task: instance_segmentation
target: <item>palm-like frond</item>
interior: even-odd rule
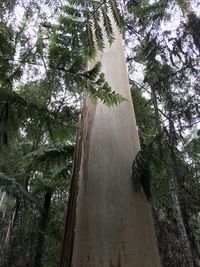
[[[17,182],[15,178],[7,176],[5,173],[1,172],[0,173],[0,185],[6,192],[12,196],[17,197],[24,197],[32,202],[35,200],[31,194],[32,193],[27,192],[23,186],[19,183]]]
[[[25,161],[26,165],[31,166],[35,168],[46,167],[48,164],[48,167],[57,165],[61,164],[67,160],[68,159],[72,160],[71,159],[72,155],[73,155],[74,145],[70,144],[57,144],[53,145],[48,145],[29,153],[25,156]]]

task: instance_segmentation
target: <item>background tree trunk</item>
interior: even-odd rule
[[[115,29],[115,41],[111,46],[107,43],[104,52],[98,56],[102,64],[102,69],[108,82],[114,90],[126,97],[128,101],[121,104],[114,108],[109,108],[101,103],[95,104],[88,100],[83,113],[82,151],[79,178],[76,214],[74,229],[74,237],[72,251],[71,255],[65,255],[71,259],[67,263],[60,266],[67,267],[71,266],[76,267],[130,267],[137,266],[156,267],[160,265],[151,211],[151,206],[146,197],[135,191],[132,179],[132,164],[140,148],[129,86],[124,54],[121,37],[117,29]]]
[[[182,12],[183,16],[184,17],[188,27],[190,33],[193,39],[194,43],[196,47],[199,51],[200,53],[200,18],[198,17],[197,16],[194,11],[191,4],[191,1],[187,0],[178,0],[178,4]]]
[[[171,193],[172,203],[175,219],[176,219],[179,233],[183,246],[184,251],[185,253],[185,257],[187,262],[187,266],[190,267],[194,267],[194,264],[192,255],[190,247],[189,241],[185,227],[181,212],[178,196],[175,182],[171,180],[170,185],[170,189]]]
[[[15,204],[14,210],[11,218],[9,223],[6,235],[4,243],[4,247],[8,247],[9,245],[9,244],[11,237],[13,229],[14,229],[15,223],[17,219],[20,206],[20,201],[17,197]]]
[[[44,203],[40,221],[38,228],[38,235],[36,251],[35,258],[34,267],[41,267],[42,265],[43,248],[44,248],[45,235],[47,227],[48,220],[51,203],[52,192],[51,191],[47,191],[45,195]]]

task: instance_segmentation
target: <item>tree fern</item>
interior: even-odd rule
[[[25,189],[21,184],[17,182],[15,178],[7,176],[5,173],[1,172],[0,173],[0,184],[1,188],[3,188],[6,192],[12,196],[17,197],[26,197],[24,198],[31,200],[29,201],[34,201],[34,199],[31,193],[27,192]]]
[[[26,165],[31,166],[35,168],[46,167],[48,164],[48,169],[50,166],[62,164],[64,161],[65,163],[67,159],[70,160],[73,153],[74,146],[70,144],[56,144],[54,145],[49,145],[45,146],[27,154],[25,157],[25,161]]]

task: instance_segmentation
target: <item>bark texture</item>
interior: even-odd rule
[[[72,255],[73,251],[74,233],[74,229],[76,214],[77,192],[78,194],[78,182],[80,166],[80,161],[82,153],[81,152],[82,141],[81,137],[82,123],[82,115],[79,116],[78,124],[78,128],[76,140],[76,147],[73,162],[73,169],[70,187],[69,193],[70,197],[69,196],[68,204],[65,221],[65,228],[63,244],[62,248],[61,261],[60,266],[64,267],[69,266],[71,266]]]
[[[129,86],[124,54],[121,37],[117,29],[115,29],[115,40],[111,47],[108,43],[103,53],[98,55],[99,59],[102,64],[102,69],[108,82],[114,90],[126,97],[128,101],[121,104],[114,108],[109,108],[99,102],[96,106],[88,100],[83,113],[82,138],[81,148],[82,152],[80,160],[80,164],[76,210],[73,246],[71,255],[65,255],[70,258],[69,264],[63,264],[62,267],[155,267],[160,265],[155,235],[150,203],[140,193],[135,192],[132,177],[132,164],[140,148]]]
[[[187,261],[187,266],[190,267],[194,267],[194,263],[193,258],[190,247],[189,241],[184,223],[180,207],[177,191],[175,182],[171,180],[170,185],[171,196],[172,200],[173,210],[177,224],[180,238],[183,245],[183,246],[185,257]]]

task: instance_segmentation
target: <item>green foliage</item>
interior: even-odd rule
[[[151,99],[147,99],[142,95],[142,91],[139,87],[135,86],[131,88],[132,99],[133,99],[135,113],[140,137],[142,144],[147,145],[147,146],[151,143],[152,139],[156,132],[156,127],[154,121],[154,117],[152,103]]]
[[[40,165],[47,164],[52,164],[52,163],[56,164],[56,162],[62,161],[67,158],[65,157],[70,157],[71,159],[71,156],[73,153],[74,146],[73,145],[65,144],[61,143],[63,144],[56,144],[52,146],[44,146],[41,148],[27,154],[26,157],[26,164],[33,166],[39,167]]]
[[[200,143],[199,130],[196,135],[197,136],[193,136],[195,137],[189,139],[185,146],[185,148],[188,154],[189,158],[193,159],[192,160],[193,163],[194,161],[194,166],[196,165],[197,169],[198,168],[200,156]]]
[[[127,49],[132,66],[138,62],[144,78],[132,82],[133,86],[132,92],[142,149],[145,161],[141,164],[148,165],[147,169],[151,179],[151,190],[159,249],[163,266],[188,266],[188,260],[182,251],[185,249],[185,244],[182,240],[182,234],[177,221],[182,220],[187,233],[195,264],[198,265],[199,253],[199,238],[196,226],[199,222],[199,163],[199,147],[198,143],[199,117],[199,88],[197,84],[199,69],[197,27],[199,20],[191,9],[189,1],[147,1],[130,1],[128,3],[129,14],[126,19],[129,33],[126,43],[131,45],[131,52]],[[174,24],[174,18],[180,18],[176,11],[178,5],[186,13],[191,12],[191,22],[187,21]],[[175,194],[180,211],[179,215],[176,210],[173,193]],[[138,167],[139,177],[142,177],[142,167]],[[176,187],[177,192],[172,192],[171,183]],[[137,69],[130,77],[137,76]]]
[[[25,1],[21,0],[16,2],[23,14],[21,21],[15,14],[16,1],[1,1],[0,6],[0,170],[1,192],[7,192],[8,202],[4,202],[4,211],[0,213],[1,239],[6,235],[7,224],[14,214],[16,198],[20,203],[19,213],[11,233],[9,256],[4,249],[3,256],[17,266],[33,266],[33,260],[37,245],[38,228],[44,209],[44,198],[47,192],[52,193],[51,204],[45,236],[43,266],[59,265],[59,253],[64,231],[63,219],[64,207],[68,198],[68,189],[71,171],[77,121],[77,116],[80,111],[82,95],[87,93],[95,103],[99,100],[110,107],[117,105],[127,99],[116,93],[114,88],[110,87],[101,71],[101,64],[97,63],[92,69],[87,70],[88,61],[95,59],[98,51],[103,51],[106,42],[112,43],[115,37],[115,30],[112,25],[113,19],[118,27],[122,31],[125,18],[128,33],[123,36],[129,39],[124,43],[132,46],[125,51],[132,57],[136,71],[130,75],[138,79],[138,63],[142,66],[141,71],[144,77],[133,85],[132,92],[142,151],[138,155],[133,165],[133,175],[135,189],[143,191],[153,205],[157,225],[158,240],[163,266],[186,266],[181,241],[178,235],[178,229],[172,203],[169,185],[170,181],[176,182],[181,211],[193,250],[197,256],[200,250],[193,245],[199,243],[199,136],[190,133],[198,133],[199,107],[200,88],[198,75],[199,69],[199,60],[195,46],[198,47],[198,40],[197,36],[199,20],[193,13],[187,26],[182,23],[175,29],[163,30],[176,9],[176,1],[128,0],[128,9],[122,14],[127,17],[121,17],[116,0],[96,1],[70,0],[64,5],[59,1]],[[49,19],[49,10],[52,15]],[[195,38],[190,38],[189,33]],[[179,1],[179,5],[185,1]]]
[[[33,196],[25,190],[23,186],[19,183],[17,182],[15,178],[9,177],[3,173],[1,171],[0,173],[0,185],[2,189],[12,196],[16,198],[19,198],[24,197],[30,201],[32,201],[33,203],[34,199]]]
[[[9,60],[13,58],[15,50],[13,43],[13,33],[12,28],[8,26],[2,22],[0,22],[0,41],[1,39],[0,46],[0,89],[3,90],[10,90],[11,84],[10,76],[11,76],[13,69],[13,67],[10,63],[9,65]]]
[[[97,1],[87,1],[87,5],[84,1],[70,1],[68,5],[62,7],[63,12],[59,19],[59,23],[52,26],[52,32],[49,50],[51,68],[55,70],[59,76],[63,78],[67,87],[75,92],[82,93],[84,89],[95,101],[99,99],[105,104],[109,106],[113,106],[123,102],[125,98],[114,92],[115,88],[111,89],[101,72],[100,64],[98,62],[92,70],[86,72],[88,60],[95,59],[98,50],[103,51],[105,39],[106,37],[111,44],[114,39],[114,33],[109,14],[110,11],[118,27],[121,27],[121,18],[116,3],[113,1],[103,1],[102,3]],[[73,77],[73,81],[72,83],[71,77]],[[101,21],[103,21],[103,27],[101,22]],[[104,37],[104,30],[106,35]]]
[[[105,42],[112,43],[115,35],[109,14],[112,14],[113,19],[120,31],[123,25],[116,1],[68,1],[66,5],[61,5],[60,1],[26,1],[22,0],[17,2],[13,1],[3,1],[0,5],[0,62],[0,146],[1,150],[0,159],[0,184],[10,200],[9,205],[5,203],[5,221],[9,221],[16,211],[16,217],[11,234],[10,242],[3,252],[4,265],[14,264],[18,266],[32,266],[35,253],[38,249],[38,239],[41,233],[40,223],[44,215],[45,197],[47,192],[51,192],[50,207],[47,226],[42,231],[46,232],[44,246],[43,260],[44,266],[52,266],[59,263],[60,249],[64,231],[63,218],[64,209],[68,196],[68,189],[72,166],[72,161],[77,123],[77,118],[80,111],[83,94],[87,93],[95,103],[99,100],[111,107],[127,100],[122,96],[118,94],[109,86],[102,72],[100,63],[96,64],[91,70],[87,70],[88,61],[96,58],[97,51],[103,51]],[[23,17],[16,16],[19,9]],[[17,211],[15,200],[20,203]],[[49,10],[54,18],[49,18]],[[2,232],[2,238],[7,234]],[[5,226],[2,231],[7,231]]]
[[[139,151],[133,163],[132,170],[132,176],[136,192],[139,191],[140,191],[142,195],[142,192],[146,193],[145,194],[147,199],[150,200],[151,198],[151,174],[148,160],[144,157],[146,157],[146,155],[143,151]]]
[[[85,75],[87,78],[88,83],[87,84],[87,90],[90,96],[95,102],[99,99],[100,100],[109,107],[117,105],[124,101],[126,101],[126,98],[115,92],[109,85],[105,80],[104,75],[103,73],[100,73],[101,64],[97,63],[94,68],[88,71]]]

